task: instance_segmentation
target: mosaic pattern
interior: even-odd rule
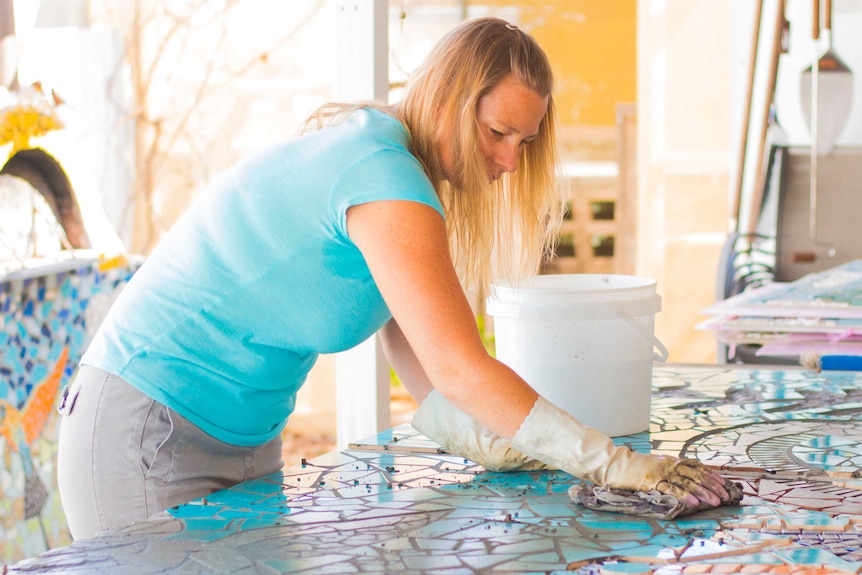
[[[821,272],[809,274],[793,282],[773,284],[747,291],[719,302],[707,310],[708,312],[741,315],[788,317],[862,318],[862,260],[855,260]]]
[[[34,555],[52,547],[68,543],[70,539],[57,493],[55,468],[57,441],[57,416],[54,408],[59,391],[72,374],[91,336],[117,292],[127,281],[139,264],[131,264],[124,259],[106,260],[93,257],[58,261],[27,268],[17,267],[0,272],[0,309],[2,321],[0,335],[0,560],[7,562]]]
[[[693,456],[719,468],[745,488],[742,507],[715,509],[668,522],[587,510],[572,503],[566,492],[575,479],[560,471],[491,473],[467,460],[447,454],[407,424],[353,444],[347,452],[329,454],[255,481],[250,481],[175,508],[152,519],[11,565],[8,573],[408,573],[412,574],[537,573],[653,573],[662,575],[703,573],[862,574],[862,481],[859,468],[862,429],[858,414],[862,373],[667,365],[655,368],[651,430],[614,440],[640,450]]]
[[[716,316],[698,324],[697,329],[713,331],[719,342],[729,346],[730,357],[734,357],[736,345],[757,345],[756,356],[798,356],[805,365],[813,367],[822,358],[823,369],[830,369],[829,365],[841,366],[833,369],[862,370],[862,260],[855,260],[818,273],[809,274],[793,282],[769,284],[745,291],[715,304],[703,312]]]

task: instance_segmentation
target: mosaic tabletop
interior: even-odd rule
[[[117,574],[170,573],[406,573],[410,574],[543,573],[615,574],[768,573],[841,574],[862,572],[862,373],[668,364],[655,368],[650,431],[614,439],[635,449],[697,458],[742,485],[745,494],[740,507],[724,507],[673,520],[660,520],[586,509],[574,504],[566,492],[577,480],[560,471],[492,473],[463,458],[443,453],[407,424],[353,444],[344,452],[328,454],[172,509],[152,519],[10,565],[7,573],[94,573]]]

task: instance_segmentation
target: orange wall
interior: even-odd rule
[[[616,124],[616,104],[621,103],[634,103],[636,99],[636,0],[523,0],[519,2],[521,26],[539,41],[549,55],[556,77],[556,99],[561,125],[611,126]],[[512,0],[486,0],[483,4],[512,7]]]

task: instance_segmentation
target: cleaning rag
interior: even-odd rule
[[[568,493],[573,502],[586,508],[593,510],[616,512],[647,518],[670,520],[678,517],[692,514],[713,507],[705,504],[692,507],[684,504],[672,495],[664,494],[654,490],[648,492],[599,486],[589,482],[575,484],[569,488]],[[720,504],[724,506],[738,506],[743,496],[742,487],[733,481],[725,480],[725,487],[730,495],[729,500]]]

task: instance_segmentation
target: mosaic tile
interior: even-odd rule
[[[723,508],[672,521],[646,520],[586,510],[572,504],[565,492],[575,479],[562,472],[489,473],[466,459],[446,454],[407,424],[354,443],[349,451],[330,454],[183,505],[157,518],[63,548],[63,569],[43,554],[25,566],[29,571],[62,572],[75,560],[106,571],[104,557],[111,557],[111,573],[133,574],[154,549],[168,557],[188,557],[182,568],[169,566],[162,572],[203,573],[229,567],[231,572],[335,572],[378,573],[575,572],[592,575],[603,572],[690,573],[746,572],[775,574],[791,567],[826,573],[856,573],[862,566],[862,482],[857,477],[862,425],[840,409],[857,409],[862,374],[824,375],[802,370],[744,369],[728,366],[666,366],[656,367],[651,431],[614,440],[639,450],[696,457],[743,484],[745,497],[740,508]],[[10,566],[9,573],[26,572],[24,563]]]
[[[635,574],[640,575],[653,573],[650,565],[639,564],[635,563],[609,563],[602,566],[600,572],[603,575],[618,575],[627,574],[631,575]]]
[[[0,373],[0,462],[0,500],[3,520],[0,524],[0,563],[32,555],[69,542],[70,538],[57,494],[55,464],[57,447],[56,398],[73,374],[81,355],[100,321],[101,314],[139,266],[141,261],[117,260],[111,263],[81,254],[81,259],[49,264],[43,267],[3,271],[0,275]],[[21,425],[23,420],[29,421],[27,435]]]

